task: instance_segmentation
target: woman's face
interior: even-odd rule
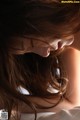
[[[43,57],[47,57],[49,56],[51,51],[54,51],[59,49],[65,46],[65,45],[69,45],[72,44],[73,40],[74,40],[74,36],[70,36],[66,38],[60,39],[54,39],[50,37],[44,37],[46,38],[38,37],[39,38],[30,36],[25,36],[24,38],[22,37],[14,37],[10,39],[12,40],[10,40],[8,45],[9,51],[13,54],[23,54],[28,53],[32,52],[30,53],[35,53]]]

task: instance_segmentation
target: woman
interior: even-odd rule
[[[37,113],[42,112],[58,112],[63,109],[70,109],[80,104],[79,100],[80,96],[79,89],[80,89],[79,82],[78,84],[80,75],[76,72],[80,70],[79,61],[79,52],[75,49],[67,46],[71,45],[74,40],[74,34],[80,30],[80,6],[77,4],[61,4],[60,1],[48,0],[6,0],[5,2],[3,1],[0,2],[0,17],[1,15],[0,22],[0,108],[3,109],[8,110],[9,118],[10,120],[14,119],[19,120],[27,119],[29,120],[28,115],[31,116],[28,114],[26,118],[24,118],[25,114],[21,114],[23,113],[35,113],[35,119],[37,119]],[[28,91],[27,95],[22,93],[20,87],[24,88]]]

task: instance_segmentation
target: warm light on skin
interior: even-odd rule
[[[68,76],[69,82],[66,93],[65,97],[66,95],[67,101],[68,99],[70,103],[75,107],[76,106],[80,106],[80,51],[74,48],[68,47],[69,48],[65,49],[61,56],[63,60],[62,63],[64,66],[66,70]]]
[[[9,51],[10,53],[15,54],[23,54],[27,53],[32,52],[39,55],[43,57],[47,57],[49,56],[51,51],[54,51],[64,47],[65,45],[69,45],[72,44],[73,40],[74,42],[74,36],[70,36],[66,38],[60,39],[53,39],[49,37],[47,38],[42,38],[40,37],[38,38],[30,36],[31,37],[27,36],[23,37],[25,38],[21,37],[15,37],[11,38],[11,40],[8,45]],[[60,45],[57,44],[59,43]]]

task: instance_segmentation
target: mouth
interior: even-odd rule
[[[62,47],[62,42],[60,40],[58,43],[58,49],[61,49]]]

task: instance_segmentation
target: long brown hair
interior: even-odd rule
[[[7,0],[6,2],[2,1],[0,3],[0,16],[1,14],[0,23],[0,96],[1,108],[7,109],[9,113],[9,117],[10,119],[12,109],[16,106],[16,111],[18,111],[18,104],[19,102],[23,102],[33,109],[33,110],[36,114],[37,109],[40,108],[45,108],[44,106],[40,106],[32,102],[29,98],[29,96],[34,96],[39,97],[43,99],[47,99],[54,98],[54,100],[57,96],[59,99],[53,104],[51,104],[51,107],[57,105],[66,92],[67,83],[67,79],[63,76],[61,68],[61,61],[58,60],[58,57],[59,53],[55,52],[51,52],[50,56],[46,58],[44,58],[36,54],[30,53],[22,55],[19,55],[9,54],[7,46],[9,41],[11,37],[18,36],[24,37],[25,35],[42,36],[42,37],[47,36],[53,36],[53,38],[59,38],[66,37],[75,33],[80,30],[80,6],[77,4],[61,4],[60,1],[40,0]],[[24,95],[17,90],[17,89],[20,85],[21,86],[25,88],[25,89],[29,91],[29,95]],[[56,89],[59,91],[56,93],[48,91],[49,87],[51,87]],[[57,76],[56,69],[59,68],[61,74]]]

